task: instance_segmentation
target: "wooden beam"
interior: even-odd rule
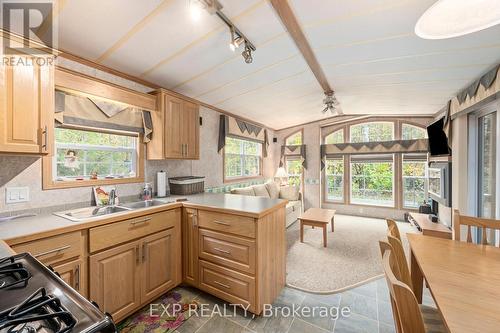
[[[308,41],[303,32],[301,27],[290,6],[287,0],[269,0],[269,1],[293,40],[322,88],[324,92],[331,92],[333,91]]]

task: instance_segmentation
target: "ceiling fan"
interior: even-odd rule
[[[322,112],[325,113],[329,111],[333,114],[342,115],[343,115],[343,113],[340,107],[340,104],[337,99],[333,91],[327,91],[329,92],[325,92],[325,97],[323,101],[325,105],[325,107]]]

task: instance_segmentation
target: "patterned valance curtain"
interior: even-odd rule
[[[56,91],[55,98],[55,120],[57,126],[70,125],[93,128],[123,131],[144,134],[144,142],[146,143],[151,140],[153,133],[153,125],[150,112],[126,105],[112,102],[96,98],[91,98],[67,93],[60,91]]]
[[[285,145],[281,147],[280,165],[279,163],[279,167],[284,167],[286,157],[298,157],[300,158],[302,163],[302,168],[307,169],[306,149],[306,145]]]
[[[269,142],[267,130],[261,127],[243,120],[225,115],[221,115],[220,118],[219,128],[218,147],[218,153],[224,148],[225,144],[226,137],[230,137],[248,140],[258,142],[263,144],[263,157],[268,157],[268,151]]]
[[[407,153],[424,153],[428,152],[428,139],[417,139],[415,140],[399,140],[380,142],[351,143],[329,144],[323,144],[320,149],[321,155],[321,170],[323,170],[326,164],[326,158],[344,155],[382,154]]]
[[[480,86],[484,87],[484,89],[489,89],[493,84],[496,80],[500,69],[500,65],[498,65],[487,73],[482,76],[482,77],[475,81],[469,86],[460,92],[457,96],[458,100],[460,104],[464,103],[466,101],[467,97],[471,98],[475,97],[477,93]]]

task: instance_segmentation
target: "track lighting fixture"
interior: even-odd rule
[[[325,113],[329,111],[333,114],[337,112],[337,115],[342,115],[343,113],[340,108],[339,106],[340,104],[335,96],[335,95],[333,91],[328,91],[330,92],[325,92],[325,97],[323,101],[325,105],[325,107],[322,112]]]
[[[252,53],[252,51],[250,47],[245,42],[245,49],[242,53],[242,55],[245,61],[245,63],[250,64],[253,62]]]
[[[243,43],[245,46],[245,50],[241,53],[246,63],[248,64],[253,63],[252,52],[256,50],[255,46],[251,42],[232,22],[222,11],[222,5],[216,0],[189,0],[189,2],[191,13],[194,19],[199,18],[203,9],[208,11],[211,14],[215,14],[229,27],[231,36],[229,47],[233,52],[237,50]]]

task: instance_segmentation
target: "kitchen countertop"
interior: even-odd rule
[[[3,258],[11,256],[13,253],[12,249],[4,242],[0,240],[0,259]]]
[[[128,211],[90,219],[79,222],[74,222],[64,218],[51,214],[44,214],[31,217],[26,217],[0,223],[0,240],[4,240],[10,245],[51,236],[56,235],[62,232],[68,232],[85,229],[117,221],[177,208],[184,206],[192,208],[201,208],[207,210],[222,210],[234,214],[258,218],[277,208],[277,206],[285,206],[287,202],[286,200],[227,194],[202,193],[202,194],[183,196],[176,195],[164,198],[156,198],[156,200],[165,201],[174,201],[181,198],[187,198],[189,201],[169,203],[165,205]]]

